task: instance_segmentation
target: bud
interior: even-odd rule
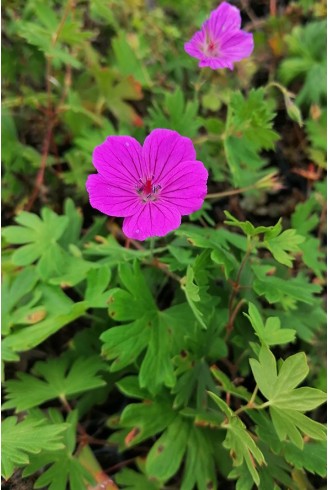
[[[255,183],[254,187],[257,189],[268,189],[276,191],[280,190],[284,187],[280,180],[279,181],[278,173],[276,172],[272,172],[261,179]]]
[[[289,96],[287,92],[285,92],[284,95],[284,99],[287,112],[290,118],[294,121],[298,123],[301,128],[303,126],[303,122],[302,115],[300,110],[297,106],[292,100]]]

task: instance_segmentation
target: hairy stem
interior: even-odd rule
[[[58,109],[54,110],[52,102],[51,82],[52,76],[52,57],[46,54],[46,80],[47,102],[47,116],[48,122],[46,132],[44,138],[40,166],[35,181],[34,187],[31,195],[25,207],[25,209],[29,211],[33,205],[40,192],[40,190],[43,184],[45,171],[54,129],[58,121]],[[53,48],[55,46],[69,14],[73,9],[75,5],[75,0],[68,0],[62,17],[55,32],[53,34],[51,44]],[[65,87],[58,108],[62,105],[67,95],[69,87],[71,83],[71,67],[68,66],[66,71],[65,82]]]
[[[247,262],[252,251],[252,246],[249,237],[247,237],[247,249],[244,257],[240,265],[235,282],[234,282],[232,291],[230,296],[228,309],[229,311],[229,317],[228,322],[226,326],[226,340],[230,335],[233,329],[235,319],[241,307],[245,302],[243,299],[238,302],[236,306],[234,306],[234,302],[239,291],[240,287],[240,280],[242,272]]]
[[[229,190],[216,193],[212,193],[208,194],[207,195],[205,199],[213,199],[218,200],[228,196],[231,196],[239,194],[246,192],[250,190],[253,190],[257,188],[256,184],[254,184],[241,188],[235,189],[231,189]]]

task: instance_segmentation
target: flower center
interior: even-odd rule
[[[219,55],[219,41],[212,38],[212,34],[208,28],[206,28],[206,33],[205,38],[202,49],[205,56],[210,57],[215,57]]]
[[[216,47],[214,42],[213,41],[210,41],[209,45],[208,43],[208,50],[212,52],[213,51],[215,50],[215,46]]]
[[[140,179],[139,180],[136,187],[137,192],[144,203],[151,201],[156,201],[158,197],[159,193],[161,189],[161,185],[155,185],[153,180],[154,176],[150,177],[152,178]]]
[[[208,39],[205,45],[204,54],[207,56],[211,57],[218,56],[218,43],[210,39]]]

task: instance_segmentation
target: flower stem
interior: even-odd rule
[[[155,243],[155,239],[156,238],[152,237],[150,239],[149,249],[151,256],[151,258],[154,258],[154,253]]]
[[[246,192],[250,190],[256,189],[256,185],[254,184],[242,188],[234,189],[229,190],[221,192],[210,194],[206,194],[208,195],[204,198],[207,199],[221,199],[225,197],[234,195]]]
[[[238,415],[243,412],[247,410],[261,410],[266,408],[270,406],[270,401],[262,403],[264,404],[258,405],[254,404],[255,399],[258,391],[258,387],[256,384],[256,386],[250,400],[249,401],[246,405],[244,405],[234,412],[234,415]]]

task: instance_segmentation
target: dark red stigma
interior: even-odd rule
[[[151,179],[147,179],[143,187],[143,192],[147,195],[152,193],[153,187]]]
[[[213,51],[215,48],[215,43],[212,41],[211,40],[208,46],[209,51]]]

